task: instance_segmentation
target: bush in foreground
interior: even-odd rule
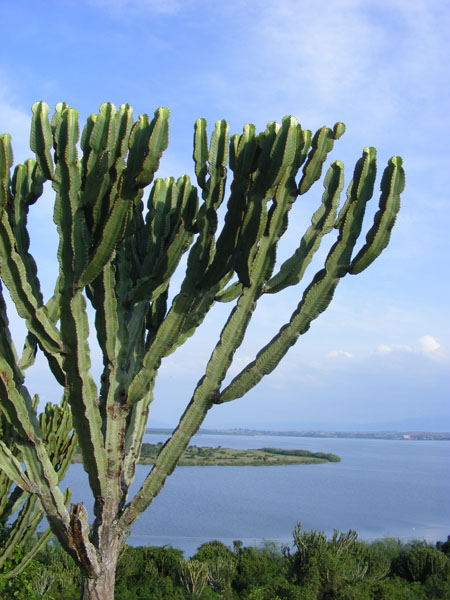
[[[114,600],[384,600],[448,600],[450,596],[450,559],[447,552],[447,542],[438,542],[435,546],[423,541],[414,541],[404,544],[398,539],[388,538],[369,543],[358,540],[356,532],[341,533],[337,531],[330,537],[318,531],[302,531],[299,523],[294,531],[294,545],[281,549],[269,541],[260,547],[245,546],[239,541],[235,541],[232,548],[217,540],[202,544],[191,559],[185,560],[183,552],[170,546],[124,547],[119,557],[117,586]],[[81,581],[76,565],[55,543],[48,543],[20,576],[12,580],[0,579],[0,597],[5,600],[75,600],[79,597]]]

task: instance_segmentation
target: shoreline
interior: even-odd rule
[[[196,435],[221,435],[244,436],[272,436],[325,438],[372,439],[413,441],[450,441],[450,432],[403,431],[377,431],[363,432],[359,431],[297,430],[257,430],[242,428],[220,429],[206,429],[200,428]],[[158,434],[171,435],[173,430],[169,428],[146,428],[146,434]]]

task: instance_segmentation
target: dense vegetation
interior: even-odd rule
[[[280,549],[273,543],[267,543],[262,547],[246,547],[239,541],[235,541],[232,549],[219,541],[212,541],[201,545],[193,557],[185,561],[182,551],[169,547],[140,547],[124,546],[119,559],[115,600],[231,600],[235,599],[252,600],[448,600],[450,596],[450,538],[434,545],[421,541],[414,541],[404,544],[398,539],[388,538],[369,543],[358,540],[356,532],[339,533],[335,531],[331,539],[321,532],[311,531],[303,532],[299,523],[293,533],[293,546]],[[78,600],[80,587],[80,573],[74,562],[56,543],[49,543],[21,575],[12,580],[0,579],[0,597],[4,600]],[[17,548],[17,554],[12,563],[20,557],[21,550]]]

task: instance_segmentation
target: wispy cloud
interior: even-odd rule
[[[449,13],[443,9],[443,2],[407,2],[403,0],[368,2],[361,0],[348,0],[326,2],[300,2],[296,0],[262,1],[254,4],[237,0],[229,4],[228,12],[240,22],[243,35],[230,44],[229,59],[219,80],[222,97],[227,83],[230,88],[226,96],[239,85],[241,99],[251,103],[254,114],[270,114],[274,110],[287,110],[296,114],[309,126],[321,126],[326,119],[344,119],[370,143],[377,143],[388,136],[393,124],[395,129],[418,113],[425,119],[435,122],[438,117],[434,113],[424,114],[424,105],[429,107],[430,99],[440,97],[443,58],[449,51],[448,37]],[[410,126],[408,137],[415,135],[414,129]],[[242,113],[242,100],[238,106]]]
[[[30,119],[31,111],[29,114],[16,106],[14,92],[5,75],[0,71],[0,134],[9,133],[12,135],[12,144],[15,164],[24,160],[29,154],[29,137]]]
[[[405,353],[412,353],[422,355],[431,358],[440,358],[444,355],[442,347],[437,338],[428,334],[419,338],[416,344],[412,345],[400,344],[382,344],[377,347],[377,352],[382,355],[391,354],[396,352]]]
[[[341,350],[334,350],[329,352],[328,352],[327,356],[333,359],[338,358],[342,358],[349,359],[353,358],[353,354],[347,351]]]

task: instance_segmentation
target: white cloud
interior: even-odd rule
[[[382,344],[377,347],[377,349],[378,353],[383,354],[390,354],[390,353],[399,351],[402,352],[412,352],[413,348],[412,347],[407,345],[391,344],[391,345]]]
[[[432,354],[441,348],[441,344],[437,340],[436,338],[430,335],[425,335],[420,338],[418,342],[418,347],[420,351],[424,354]]]
[[[390,344],[392,345],[382,344],[377,347],[377,352],[380,354],[390,354],[395,352],[412,353],[419,354],[428,357],[435,358],[442,355],[442,347],[438,340],[433,336],[428,334],[419,338],[416,344],[412,345]]]
[[[368,19],[359,10],[358,2],[329,3],[325,12],[315,3],[299,3],[286,0],[272,5],[265,12],[262,33],[272,50],[277,49],[277,54],[285,57],[284,65],[297,66],[299,78],[313,86],[316,92],[331,101],[330,95],[339,90],[347,90],[352,88],[360,81],[369,60],[368,51],[372,52],[383,43],[383,31],[369,23]]]
[[[330,358],[344,358],[349,359],[353,358],[353,354],[349,352],[342,350],[335,350],[328,352],[327,356]]]

